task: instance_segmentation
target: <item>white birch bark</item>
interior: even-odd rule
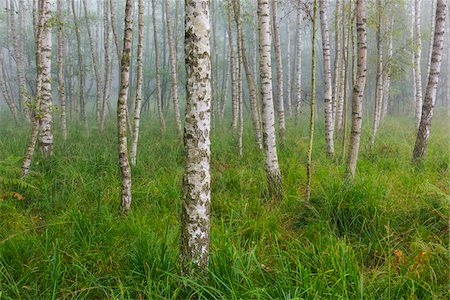
[[[324,102],[325,124],[325,133],[326,151],[329,156],[334,156],[334,130],[332,112],[332,90],[331,67],[330,46],[329,37],[328,22],[327,11],[328,7],[327,0],[319,0],[320,12],[320,18],[322,38],[323,59],[324,77]]]
[[[415,12],[414,35],[414,53],[415,53],[414,57],[415,77],[415,88],[416,86],[415,95],[415,119],[416,129],[418,129],[422,113],[422,101],[423,103],[422,94],[421,56],[422,45],[421,40],[421,6],[422,0],[415,0]]]
[[[233,131],[236,131],[238,126],[239,116],[238,112],[239,110],[238,96],[237,79],[237,72],[236,74],[237,69],[235,63],[234,45],[233,40],[232,14],[232,5],[231,0],[229,0],[228,18],[227,27],[228,34],[229,40],[229,57],[230,65],[231,83],[232,105],[232,125]]]
[[[131,206],[132,197],[131,190],[132,186],[131,179],[131,170],[128,158],[127,141],[127,103],[129,87],[130,72],[130,68],[132,51],[131,51],[133,31],[133,16],[134,0],[127,0],[125,8],[125,21],[123,47],[121,62],[120,87],[117,105],[118,127],[118,144],[119,164],[121,172],[121,197],[120,210],[122,214],[127,214]]]
[[[111,69],[110,46],[110,37],[109,14],[109,4],[106,0],[104,1],[103,18],[103,38],[104,60],[104,74],[103,91],[101,112],[100,127],[100,132],[103,132],[104,128],[104,123],[106,112],[106,108],[108,107],[110,95],[111,79],[110,73]]]
[[[301,71],[302,73],[302,53],[301,49],[302,45],[301,22],[301,10],[298,6],[296,13],[296,24],[297,28],[296,35],[297,35],[296,40],[296,55],[295,78],[295,95],[296,99],[295,103],[296,115],[296,120],[299,121],[300,117],[301,110],[302,94],[301,82],[302,76]]]
[[[286,23],[286,62],[287,60],[286,69],[286,109],[289,116],[290,117],[292,117],[292,109],[291,88],[291,44],[290,23],[290,18],[288,14]]]
[[[432,55],[430,69],[430,73],[428,77],[428,81],[425,95],[420,123],[414,148],[413,153],[413,161],[417,163],[421,162],[426,156],[428,142],[432,120],[434,107],[434,103],[433,99],[435,99],[439,80],[442,57],[444,41],[446,10],[446,0],[436,0],[435,30],[434,34],[433,43]]]
[[[272,80],[271,55],[271,32],[270,17],[269,0],[258,0],[258,13],[259,47],[261,96],[262,108],[262,117],[263,139],[265,163],[268,180],[269,193],[273,198],[278,199],[282,198],[284,193],[282,182],[282,178],[278,162],[276,143],[274,110]]]
[[[352,102],[352,122],[350,139],[349,150],[346,169],[346,175],[351,177],[355,175],[359,151],[360,140],[362,120],[362,103],[366,81],[367,65],[367,48],[366,25],[365,4],[365,0],[356,0],[356,11],[357,49],[358,47],[357,56],[357,76],[353,87]]]
[[[4,62],[3,55],[4,54],[0,53],[0,89],[9,109],[16,123],[18,122],[18,117],[17,108],[13,98],[11,96],[8,90],[8,88],[6,84],[6,75],[4,71]]]
[[[137,149],[139,137],[140,121],[141,110],[142,102],[142,95],[143,73],[143,53],[144,31],[144,5],[143,0],[138,0],[138,34],[137,57],[136,87],[135,104],[134,117],[131,150],[130,152],[131,162],[132,165],[136,165],[137,158]],[[170,39],[170,33],[169,36]]]
[[[169,54],[171,74],[172,88],[172,97],[174,109],[175,122],[177,133],[180,137],[182,134],[181,119],[180,112],[178,94],[177,64],[176,51],[176,42],[175,42],[172,30],[172,18],[170,12],[170,0],[165,0],[165,8],[167,27],[168,38],[169,50]]]
[[[341,20],[340,14],[341,8],[340,0],[336,0],[335,15],[335,56],[333,70],[333,77],[332,100],[332,108],[333,128],[335,124],[336,108],[337,100],[339,97],[339,85],[341,61],[341,39],[339,38],[340,34]]]
[[[67,138],[67,129],[66,106],[66,97],[65,74],[65,66],[64,62],[65,56],[64,28],[63,25],[64,23],[62,11],[62,4],[61,0],[57,0],[57,17],[59,21],[57,31],[57,57],[58,79],[58,92],[60,107],[60,114],[61,130],[64,140],[68,139]]]
[[[209,259],[210,233],[210,215],[211,199],[210,186],[211,182],[210,171],[210,133],[211,83],[211,58],[209,0],[185,0],[185,44],[186,78],[186,106],[184,134],[185,154],[185,168],[183,180],[183,197],[181,221],[181,270],[184,275],[195,275],[206,272]]]
[[[391,77],[392,68],[393,48],[393,34],[394,22],[394,18],[392,15],[392,18],[389,24],[388,49],[387,65],[386,70],[384,77],[384,87],[382,112],[381,117],[381,121],[383,121],[387,115],[388,114],[389,100],[390,93]]]
[[[284,101],[283,90],[284,86],[283,81],[283,72],[281,50],[281,45],[279,28],[278,17],[278,11],[277,4],[279,0],[271,0],[272,16],[273,36],[275,51],[276,72],[277,84],[277,101],[279,124],[280,146],[283,147],[285,143],[285,137],[286,131],[285,118]]]

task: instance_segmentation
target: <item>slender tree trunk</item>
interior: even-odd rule
[[[38,72],[41,73],[42,80],[41,91],[39,91],[38,96],[41,100],[39,108],[40,119],[39,117],[40,135],[39,137],[41,149],[45,158],[50,157],[53,153],[52,108],[51,69],[52,43],[51,35],[52,31],[50,23],[51,21],[51,5],[50,0],[43,0],[40,17],[40,41],[39,45],[41,49],[40,52],[41,56],[38,67]]]
[[[332,101],[332,109],[333,127],[335,126],[335,122],[336,110],[337,101],[339,98],[339,85],[341,62],[341,41],[339,37],[340,33],[341,24],[340,20],[341,16],[340,17],[341,5],[341,0],[336,0],[335,17],[335,57],[333,69],[334,70],[333,75]]]
[[[115,1],[117,0],[109,0],[110,7],[110,15],[111,27],[116,50],[119,65],[120,65],[122,56],[121,51],[119,39],[116,25],[117,23],[116,12],[116,8]],[[109,1],[108,0],[104,0],[107,1]]]
[[[365,0],[356,0],[357,49],[358,47],[357,56],[357,75],[355,83],[354,81],[352,100],[352,122],[350,140],[346,174],[348,176],[354,176],[356,171],[356,166],[358,157],[360,141],[362,118],[362,103],[366,81],[367,65],[367,46],[366,27],[365,4]]]
[[[127,101],[129,88],[130,68],[132,51],[131,51],[133,32],[133,16],[134,0],[127,0],[125,10],[125,25],[124,32],[123,49],[121,61],[120,88],[117,105],[118,127],[118,144],[119,164],[121,172],[121,199],[120,210],[122,214],[127,214],[130,209],[132,200],[131,185],[131,170],[128,158],[127,141],[127,118],[126,114],[127,110]]]
[[[155,58],[156,81],[156,99],[159,117],[160,125],[160,131],[162,134],[165,130],[165,122],[164,118],[162,101],[161,92],[161,85],[160,72],[159,59],[158,40],[156,24],[156,7],[155,0],[152,0],[152,13],[153,35],[154,40]]]
[[[23,18],[23,10],[21,10],[19,5],[18,15],[19,21],[19,32],[17,32],[16,23],[15,21],[16,9],[14,8],[13,1],[10,1],[10,12],[11,32],[11,36],[13,41],[15,58],[16,58],[16,64],[18,84],[19,94],[19,109],[22,110],[22,109],[26,112],[26,116],[29,117],[29,106],[27,96],[27,92],[25,74],[24,60],[23,51],[23,33],[21,25],[20,18]]]
[[[229,40],[229,53],[230,67],[231,79],[232,101],[232,124],[233,132],[237,131],[237,127],[239,118],[238,109],[239,111],[238,94],[237,81],[235,60],[234,49],[233,39],[232,22],[232,0],[228,0],[230,6],[228,10],[228,17],[227,28]]]
[[[426,156],[428,140],[429,138],[434,106],[434,101],[436,94],[440,73],[443,49],[443,42],[445,30],[446,6],[446,0],[436,0],[435,29],[434,33],[432,55],[429,76],[423,105],[422,114],[416,140],[413,152],[413,161],[417,163],[421,162]]]
[[[279,123],[280,145],[282,147],[284,147],[285,141],[285,135],[286,131],[285,122],[284,99],[283,94],[283,71],[282,64],[281,47],[279,27],[278,18],[278,11],[277,4],[279,0],[271,0],[273,30],[275,50],[276,71],[277,83],[277,95],[278,113]]]
[[[176,43],[173,35],[172,28],[172,21],[170,13],[170,1],[166,0],[165,3],[166,18],[167,26],[168,39],[169,49],[169,55],[171,72],[172,88],[172,96],[174,108],[175,122],[177,133],[180,137],[182,133],[180,110],[179,106],[178,93],[177,68],[176,47]]]
[[[306,186],[306,198],[309,203],[311,196],[311,171],[312,155],[314,136],[315,122],[315,102],[316,94],[315,80],[316,50],[316,35],[317,9],[317,0],[314,0],[313,9],[313,17],[312,40],[312,53],[311,76],[311,95],[310,118],[309,145],[307,155],[306,174],[307,179]],[[320,8],[322,16],[323,5],[323,0],[319,0],[321,8]],[[322,22],[326,21],[326,15],[325,18],[321,17]],[[331,86],[332,85],[328,84],[330,90],[331,92]],[[329,53],[329,44],[327,50]],[[329,69],[332,68],[328,65]],[[321,32],[324,32],[323,28]],[[330,78],[331,80],[331,73]]]
[[[95,106],[97,124],[100,131],[101,128],[101,123],[100,125],[101,119],[101,83],[97,55],[91,31],[90,21],[89,21],[87,5],[86,4],[86,0],[83,0],[83,3],[85,18],[89,44],[91,52],[92,63],[93,67],[96,84],[96,101]]]
[[[211,205],[210,182],[210,126],[211,88],[211,59],[209,5],[209,0],[185,0],[185,48],[186,82],[186,106],[184,135],[185,153],[185,168],[183,180],[183,199],[181,221],[181,270],[184,275],[198,275],[206,272],[209,259],[210,233],[210,209]]]
[[[393,15],[389,25],[388,48],[388,54],[386,71],[384,77],[384,87],[382,112],[381,117],[381,121],[383,121],[386,116],[388,112],[389,103],[390,89],[391,79],[393,51],[393,37],[392,39],[394,22]]]
[[[422,91],[421,58],[421,47],[422,49],[421,40],[421,6],[422,0],[415,0],[415,20],[414,27],[415,29],[414,34],[414,45],[415,53],[414,57],[415,77],[415,85],[416,89],[415,94],[415,113],[416,129],[418,129],[422,113]]]
[[[291,85],[291,44],[290,23],[290,18],[288,14],[287,18],[286,33],[286,49],[287,47],[286,56],[286,62],[287,60],[286,69],[286,109],[288,113],[289,117],[292,117],[292,112]]]
[[[414,100],[413,102],[415,108],[416,90],[416,77],[415,58],[416,54],[415,37],[415,7],[415,1],[411,1],[410,6],[410,40],[412,47],[413,51],[412,52],[411,60],[412,81],[413,89],[412,96]]]
[[[324,72],[324,100],[325,122],[325,138],[327,153],[330,157],[334,155],[334,130],[332,112],[332,89],[331,66],[331,62],[330,47],[328,26],[327,9],[327,0],[319,0],[320,12],[320,16],[322,39],[323,58]]]
[[[431,62],[433,45],[433,41],[435,28],[435,22],[436,8],[435,10],[436,4],[436,0],[431,0],[431,9],[432,13],[431,20],[431,28],[429,46],[428,52],[427,71],[428,76],[429,76],[430,72]],[[433,103],[435,103],[435,100],[437,99],[433,99]],[[428,83],[428,77],[427,78],[426,77]]]
[[[65,75],[65,64],[64,66],[65,53],[64,30],[63,23],[64,25],[62,10],[62,5],[61,0],[57,0],[57,17],[59,21],[57,31],[57,57],[58,79],[58,91],[60,107],[61,130],[64,140],[68,139],[67,138],[67,133],[66,110],[66,98]]]
[[[4,71],[4,64],[3,55],[4,54],[0,53],[0,89],[9,109],[16,123],[19,121],[18,118],[17,108],[13,98],[11,96],[8,90],[8,88],[6,84],[6,75]]]
[[[373,115],[372,126],[372,134],[370,140],[370,144],[372,148],[374,146],[375,140],[378,130],[380,120],[381,116],[381,110],[383,95],[383,63],[382,42],[381,38],[382,32],[381,33],[382,23],[382,7],[381,0],[377,0],[377,13],[378,15],[376,35],[377,59],[376,87],[375,94]]]
[[[81,118],[85,127],[87,127],[86,104],[84,93],[84,68],[83,53],[81,49],[81,35],[75,8],[75,2],[76,1],[72,0],[72,13],[76,35],[77,44],[78,62],[78,100],[80,108]]]
[[[102,104],[101,108],[100,123],[100,132],[103,132],[104,128],[104,124],[106,113],[106,108],[108,107],[109,103],[110,94],[111,82],[110,70],[111,70],[110,47],[110,42],[109,35],[110,37],[109,16],[109,5],[107,1],[104,2],[103,19],[104,34],[103,38],[104,58],[104,75]]]
[[[271,34],[269,0],[258,0],[258,13],[259,47],[261,96],[262,106],[262,117],[263,139],[265,162],[266,169],[268,180],[269,194],[276,199],[280,199],[284,196],[284,191],[282,182],[282,178],[278,162],[276,143],[275,126],[274,108],[272,92],[271,53]]]
[[[344,99],[344,92],[345,86],[344,82],[347,75],[347,70],[345,65],[342,65],[340,69],[340,74],[338,91],[337,93],[336,114],[334,118],[335,120],[335,127],[336,131],[342,130],[343,126],[343,121]],[[345,0],[342,0],[341,5],[341,16],[342,20],[341,24],[342,32],[342,56],[347,52],[347,48],[348,42],[347,43],[348,35],[348,31],[346,23],[346,19],[350,15],[345,13]]]
[[[296,94],[295,92],[296,100],[296,120],[299,121],[300,117],[301,109],[302,95],[301,80],[302,76],[301,75],[302,69],[301,65],[302,57],[301,59],[302,54],[301,49],[302,44],[301,23],[301,11],[300,7],[297,8],[296,17],[297,36],[296,39],[296,57],[295,76],[296,76],[295,80],[295,84]]]
[[[136,165],[137,148],[139,136],[140,122],[140,118],[142,102],[142,93],[143,71],[143,53],[144,31],[144,5],[143,0],[138,0],[138,33],[137,64],[136,85],[136,89],[135,106],[133,130],[131,150],[130,157],[131,155],[131,164]],[[170,1],[166,1],[167,4]],[[170,39],[170,33],[169,36]]]

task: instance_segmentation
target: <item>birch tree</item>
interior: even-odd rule
[[[117,107],[118,125],[118,144],[119,164],[121,172],[121,197],[120,210],[122,214],[127,214],[130,209],[132,200],[131,187],[131,171],[128,158],[127,141],[127,103],[129,87],[130,71],[131,57],[132,51],[131,51],[133,32],[133,18],[134,0],[127,0],[125,8],[125,21],[123,47],[121,62],[120,85]]]
[[[301,49],[302,45],[301,22],[301,12],[300,5],[299,3],[296,9],[296,54],[295,65],[295,93],[296,101],[295,99],[296,120],[298,121],[300,118],[302,95],[301,81],[302,77],[302,53]]]
[[[184,131],[185,163],[183,181],[183,197],[181,221],[181,269],[183,274],[190,275],[197,275],[205,272],[208,265],[210,240],[210,140],[211,77],[210,27],[209,0],[185,0],[185,55],[186,77],[186,106]]]
[[[428,76],[428,81],[425,95],[420,123],[414,148],[413,153],[413,161],[417,163],[421,162],[426,155],[428,142],[432,120],[434,107],[434,101],[436,94],[439,80],[443,49],[445,28],[446,8],[446,0],[436,0],[435,29],[434,33],[432,55],[431,59],[430,72]]]
[[[323,59],[324,77],[324,100],[325,122],[325,138],[327,153],[330,157],[334,155],[334,130],[332,112],[332,90],[331,69],[330,46],[329,38],[328,21],[327,13],[328,5],[328,0],[319,0],[320,12],[320,18],[322,38]]]
[[[277,5],[279,0],[273,0],[269,2],[271,2],[272,14],[273,36],[275,51],[276,72],[277,86],[277,99],[279,124],[280,145],[283,147],[285,143],[285,136],[286,132],[285,119],[284,103],[283,88],[284,87],[283,80],[283,72],[281,50],[281,45],[279,28],[278,17],[278,9]]]
[[[162,104],[161,88],[160,69],[158,39],[156,24],[156,5],[155,0],[152,0],[152,14],[153,36],[154,40],[155,60],[156,83],[156,100],[159,118],[160,126],[160,132],[163,133],[165,129],[165,123]]]
[[[57,29],[57,57],[58,79],[58,92],[60,107],[60,114],[61,130],[64,140],[68,139],[67,138],[67,129],[66,106],[66,97],[65,74],[65,66],[64,62],[65,58],[65,48],[63,20],[62,8],[62,4],[61,0],[57,0],[57,17],[59,21]]]
[[[367,48],[366,25],[365,4],[365,0],[356,0],[356,19],[357,41],[357,75],[354,82],[352,98],[352,120],[349,150],[346,168],[346,175],[351,177],[355,175],[359,151],[360,140],[362,120],[362,103],[366,81],[367,65]]]
[[[284,196],[284,191],[282,182],[282,178],[278,162],[277,150],[276,145],[275,126],[274,107],[272,94],[273,90],[272,85],[271,60],[271,40],[270,17],[269,0],[258,0],[258,22],[259,44],[260,76],[260,80],[261,88],[260,88],[262,107],[262,118],[263,140],[265,164],[268,180],[269,194],[276,199],[280,199]]]
[[[415,79],[415,119],[416,129],[418,129],[420,122],[422,111],[422,91],[421,58],[421,50],[422,46],[421,41],[421,6],[422,0],[415,0],[415,6],[414,39],[414,57]]]

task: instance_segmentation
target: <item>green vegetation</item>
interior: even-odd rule
[[[208,278],[195,280],[179,276],[179,224],[183,163],[183,148],[174,131],[161,138],[156,118],[143,118],[137,168],[133,169],[133,203],[129,217],[119,217],[120,192],[115,123],[111,119],[101,137],[93,127],[88,134],[81,125],[70,125],[68,142],[56,135],[55,154],[47,163],[37,154],[32,165],[32,171],[25,182],[19,180],[21,155],[25,151],[29,125],[16,127],[3,113],[0,126],[0,299],[260,299],[448,299],[448,289],[449,138],[446,116],[437,116],[433,125],[427,160],[419,168],[410,164],[414,140],[413,121],[399,118],[385,120],[373,151],[368,148],[369,127],[364,130],[357,176],[353,182],[344,181],[342,160],[336,161],[327,158],[320,123],[313,153],[311,202],[305,203],[307,132],[306,120],[298,127],[288,123],[286,147],[279,152],[287,199],[275,203],[266,199],[266,183],[261,154],[255,149],[250,128],[245,130],[243,159],[239,160],[228,125],[216,125],[212,143],[212,201],[213,207],[211,255]]]

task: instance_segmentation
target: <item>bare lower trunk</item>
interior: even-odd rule
[[[434,106],[434,99],[436,95],[437,87],[439,80],[443,48],[443,41],[445,30],[446,6],[446,0],[436,0],[435,30],[434,34],[433,43],[432,55],[429,75],[423,106],[422,114],[416,140],[413,152],[413,161],[417,163],[422,161],[426,156],[428,140],[429,138]]]
[[[141,109],[142,103],[142,93],[143,71],[143,52],[144,30],[144,5],[143,0],[138,0],[138,35],[137,58],[136,87],[135,105],[133,131],[130,158],[131,156],[131,164],[136,166],[137,148],[139,138],[140,120]]]
[[[276,73],[277,81],[277,99],[276,103],[278,104],[279,131],[280,137],[280,146],[283,147],[285,143],[285,133],[286,135],[285,118],[284,104],[283,89],[284,88],[283,81],[283,70],[282,66],[281,45],[279,28],[278,19],[278,11],[277,4],[279,0],[272,0],[271,2],[273,26],[273,37],[275,48]]]
[[[269,7],[269,0],[258,0],[259,48],[261,96],[262,106],[262,117],[263,139],[265,162],[268,180],[269,192],[271,196],[276,199],[281,199],[284,194],[281,172],[278,163],[277,150],[276,145],[275,126],[274,107],[272,95],[271,51],[271,39]]]
[[[357,47],[358,48],[357,55],[357,75],[356,80],[354,83],[352,99],[352,122],[350,139],[349,150],[346,169],[346,176],[355,176],[356,168],[358,158],[360,141],[362,118],[362,103],[366,81],[367,65],[367,46],[366,27],[365,4],[365,0],[356,0]]]
[[[127,102],[129,86],[130,71],[132,38],[133,22],[133,12],[134,0],[127,0],[125,10],[125,22],[123,48],[121,63],[120,87],[117,105],[118,127],[118,144],[119,164],[121,172],[121,199],[120,210],[122,214],[127,214],[130,209],[132,200],[131,187],[131,170],[128,158],[127,143],[127,122],[126,118],[127,106]]]
[[[210,241],[210,223],[211,197],[210,186],[211,182],[210,171],[210,126],[211,85],[210,26],[208,0],[186,0],[185,5],[185,48],[186,82],[186,106],[184,135],[185,153],[185,166],[183,180],[183,198],[181,220],[181,244],[180,253],[182,274],[195,276],[206,272],[208,266]]]
[[[180,110],[179,106],[178,93],[177,68],[176,47],[176,43],[173,36],[172,27],[172,21],[170,13],[170,1],[166,0],[165,5],[167,28],[168,36],[169,52],[170,66],[171,70],[172,90],[172,96],[174,108],[175,123],[178,136],[181,136],[182,132]]]
[[[320,16],[322,39],[323,58],[324,70],[324,102],[325,124],[325,138],[327,153],[330,157],[334,155],[334,130],[332,112],[332,89],[331,70],[331,66],[330,47],[328,26],[327,9],[327,0],[319,0],[320,10]]]

